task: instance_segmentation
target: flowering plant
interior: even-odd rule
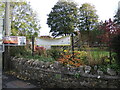
[[[45,55],[46,57],[46,48],[45,48],[41,46],[36,46],[35,49],[35,53],[37,53],[39,55]]]
[[[57,60],[60,61],[63,65],[67,65],[75,67],[80,67],[78,66],[85,64],[83,62],[79,57],[80,52],[74,52],[74,57],[71,52],[67,50],[64,50],[64,54],[63,52],[62,57]]]

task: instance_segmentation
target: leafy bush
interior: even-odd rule
[[[46,48],[38,46],[36,46],[35,49],[35,54],[37,54],[41,56],[42,55],[46,56],[47,55],[46,52]]]
[[[75,54],[78,54],[75,56],[84,62],[84,64],[88,64],[88,53],[85,51],[75,51],[74,50]]]
[[[115,52],[117,54],[116,57],[117,55],[116,61],[120,66],[120,58],[119,60],[120,54],[120,35],[118,35],[114,37],[111,41],[111,47],[114,53]]]
[[[32,59],[41,61],[48,62],[52,62],[56,60],[50,57],[46,57],[41,55],[42,56],[38,55],[33,55],[35,56],[29,55],[25,55],[27,56],[20,56],[20,57],[28,59]]]
[[[111,47],[115,53],[116,52],[118,55],[120,52],[120,35],[118,35],[114,37],[111,41]]]
[[[59,49],[50,49],[45,52],[47,52],[47,56],[49,56],[55,59],[56,60],[61,57],[61,54],[63,51]]]
[[[81,53],[77,52],[74,52],[74,59],[72,53],[70,51],[66,50],[64,50],[64,54],[63,52],[62,57],[61,57],[57,60],[62,63],[64,65],[72,66],[75,67],[79,67],[79,66],[84,64],[82,60],[79,58],[79,54]]]
[[[39,56],[39,59],[37,60],[47,62],[51,62],[55,61],[55,59],[51,57]]]
[[[107,72],[107,68],[110,68],[118,72],[120,71],[120,68],[118,64],[114,63],[113,64],[103,65],[99,65],[99,67],[98,68],[105,73]]]
[[[30,55],[30,51],[25,48],[27,47],[23,46],[11,46],[10,49],[10,56],[14,57],[15,56],[23,56]]]

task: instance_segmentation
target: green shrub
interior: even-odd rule
[[[80,73],[76,73],[74,76],[77,78],[80,78]]]
[[[111,47],[114,53],[115,51],[116,54],[116,61],[120,67],[120,58],[119,60],[120,56],[120,35],[118,35],[114,37],[111,41]]]
[[[59,49],[50,49],[45,52],[47,52],[47,56],[49,56],[55,59],[56,60],[61,57],[61,54],[63,51]]]
[[[27,59],[32,59],[41,61],[48,62],[52,62],[56,60],[50,57],[46,57],[43,55],[44,56],[40,55],[42,56],[38,55],[31,56],[33,55],[29,55],[25,56],[20,56]]]
[[[10,49],[10,56],[14,57],[15,56],[21,56],[30,55],[30,51],[27,50],[25,46],[11,46]]]
[[[42,56],[42,55],[47,56],[46,53],[46,49],[45,48],[41,46],[37,46],[35,49],[35,52],[34,53],[39,55]]]
[[[51,57],[39,56],[39,59],[37,60],[47,62],[52,62],[56,60]]]
[[[115,64],[110,64],[112,65],[108,64],[107,67],[108,67],[115,70],[116,71],[120,71],[120,68],[118,64],[114,63]]]
[[[118,72],[120,71],[120,68],[118,64],[114,63],[113,64],[101,65],[100,64],[98,68],[102,71],[105,72],[107,72],[107,68],[109,68],[113,69]]]

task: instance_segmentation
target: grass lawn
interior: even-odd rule
[[[109,56],[109,52],[107,51],[90,51],[91,56],[95,59],[100,59],[102,57]]]

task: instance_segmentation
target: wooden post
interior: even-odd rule
[[[32,36],[32,56],[34,56],[34,36]]]
[[[72,57],[74,60],[74,43],[73,34],[73,32],[71,36],[72,42]]]

